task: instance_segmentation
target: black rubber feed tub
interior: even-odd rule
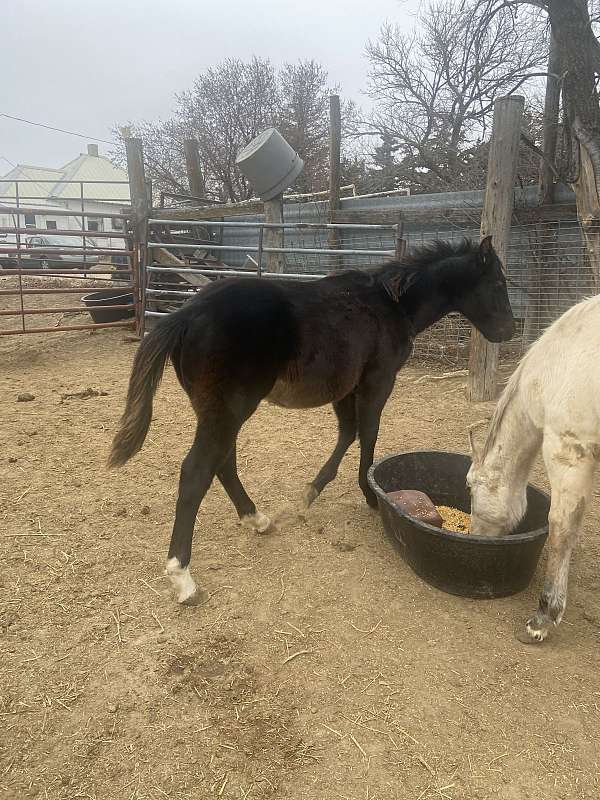
[[[450,594],[473,598],[495,598],[509,596],[525,589],[531,581],[548,533],[549,496],[529,484],[527,491],[528,511],[517,529],[511,536],[490,538],[448,532],[422,522],[399,511],[386,496],[387,492],[403,489],[414,489],[426,493],[436,505],[446,505],[470,513],[470,492],[465,482],[472,459],[462,454],[438,451],[417,451],[398,454],[383,459],[372,466],[368,476],[370,486],[376,493],[385,529],[399,548],[404,559],[417,575],[433,586]]]
[[[102,323],[115,322],[135,317],[133,297],[133,293],[123,293],[123,289],[108,289],[89,294],[82,297],[82,301],[86,306],[90,315],[95,323]],[[129,305],[131,308],[124,308],[120,309],[107,307],[112,305]]]

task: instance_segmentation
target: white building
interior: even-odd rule
[[[20,217],[20,227],[50,230],[82,230],[82,208],[86,212],[85,229],[93,231],[115,232],[116,241],[110,243],[117,247],[122,246],[122,239],[118,239],[118,231],[124,230],[120,219],[112,219],[105,214],[118,214],[130,205],[130,197],[127,173],[99,154],[97,145],[89,144],[86,152],[58,169],[19,164],[0,179],[0,228],[16,227],[16,217],[14,213],[2,212],[2,206],[15,206],[17,202],[25,211]],[[62,216],[52,211],[73,209],[73,216]],[[14,236],[8,235],[8,240],[14,240]]]

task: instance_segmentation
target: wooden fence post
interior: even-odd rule
[[[329,139],[329,222],[333,223],[335,219],[335,213],[340,207],[341,143],[341,120],[340,99],[338,95],[331,95],[329,99],[330,132]],[[328,238],[328,245],[330,249],[340,249],[340,236],[337,229],[331,229]]]
[[[506,261],[514,199],[514,189],[518,160],[521,123],[524,105],[524,97],[514,95],[500,99],[495,103],[491,144],[489,154],[485,197],[481,221],[481,236],[493,235],[494,249],[505,266]],[[473,327],[471,333],[467,398],[474,402],[494,400],[497,394],[497,370],[499,355],[499,345],[488,341]]]
[[[395,256],[396,260],[401,261],[405,256],[407,248],[407,243],[404,237],[404,225],[402,216],[399,214],[395,228]]]
[[[264,202],[264,213],[265,223],[283,223],[283,193],[273,199]],[[282,248],[284,245],[284,230],[281,228],[266,228],[264,237],[265,243],[265,248]],[[266,252],[266,271],[274,273],[283,273],[285,268],[285,259],[283,253],[272,253]]]
[[[184,141],[184,151],[187,175],[191,196],[202,199],[205,195],[205,185],[199,158],[198,142],[194,139],[188,139]]]
[[[145,325],[145,287],[146,275],[148,222],[150,206],[144,164],[142,139],[136,138],[126,138],[125,143],[127,159],[127,165],[134,225],[134,250],[137,256],[134,260],[137,265],[137,273],[134,277],[134,295],[136,311],[136,332],[143,338]]]

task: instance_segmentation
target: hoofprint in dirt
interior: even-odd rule
[[[163,571],[181,460],[193,436],[193,418],[170,369],[157,397],[154,422],[143,452],[121,472],[106,472],[105,459],[121,410],[135,344],[121,331],[14,337],[0,341],[0,603],[0,798],[63,798],[256,798],[377,800],[595,798],[599,793],[600,703],[599,661],[600,599],[598,528],[600,505],[596,492],[584,534],[585,557],[574,557],[572,601],[559,634],[538,649],[515,639],[516,624],[539,594],[543,562],[530,589],[514,598],[485,602],[450,597],[424,585],[403,563],[356,486],[357,446],[347,454],[338,478],[311,509],[305,522],[289,523],[270,535],[259,536],[239,527],[233,509],[218,484],[212,487],[197,521],[194,572],[207,593],[203,606],[180,609],[173,604]],[[243,429],[239,441],[240,474],[270,515],[296,500],[335,441],[335,422],[329,410],[290,412],[264,405]],[[467,450],[466,426],[492,414],[492,404],[470,406],[463,398],[464,375],[433,381],[415,366],[402,371],[382,421],[377,456],[413,447]],[[60,401],[90,387],[108,394]],[[36,396],[30,403],[16,402],[23,391]],[[532,480],[545,486],[539,466]]]

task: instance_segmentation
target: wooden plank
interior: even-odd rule
[[[175,220],[220,220],[224,217],[229,217],[247,215],[255,215],[264,213],[264,205],[262,201],[257,200],[247,201],[248,202],[214,206],[210,206],[175,208],[158,208],[153,210],[153,217],[161,219]]]
[[[178,267],[176,266],[185,267],[188,266],[181,260],[164,248],[157,248],[153,250],[155,262],[167,269],[171,269]],[[174,272],[185,281],[196,286],[202,286],[211,283],[208,277],[201,275],[189,273],[179,273],[174,269]]]
[[[495,104],[492,137],[489,155],[485,196],[481,222],[481,237],[493,235],[493,245],[500,260],[505,264],[506,260],[514,201],[514,190],[518,161],[521,122],[524,106],[524,98],[520,96],[510,96],[499,99]],[[477,402],[493,400],[497,395],[497,370],[500,344],[488,342],[473,326],[471,334],[467,396],[470,401]]]

